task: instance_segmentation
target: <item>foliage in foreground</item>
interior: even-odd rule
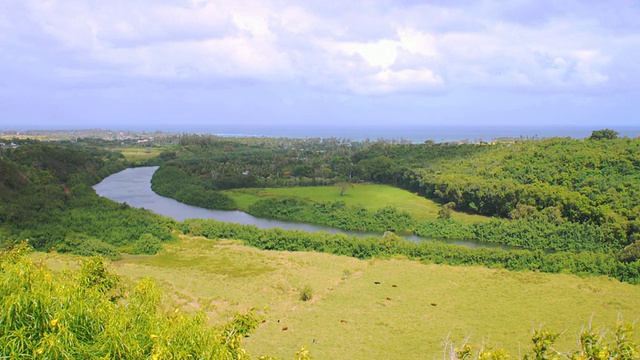
[[[0,254],[0,332],[0,358],[23,359],[41,358],[60,359],[250,359],[249,355],[240,347],[243,338],[257,328],[262,319],[254,310],[244,315],[237,314],[226,324],[216,327],[208,326],[204,315],[186,316],[177,311],[162,311],[161,296],[153,281],[146,279],[131,287],[122,284],[118,276],[112,273],[99,257],[86,258],[76,270],[57,273],[50,270],[42,263],[35,263],[25,254],[29,251],[25,243],[16,248]],[[579,334],[578,348],[564,353],[555,350],[554,345],[560,334],[541,329],[534,332],[528,352],[515,358],[526,359],[640,359],[640,350],[634,336],[634,325],[620,322],[613,331],[597,330],[587,327]],[[486,346],[476,348],[466,343],[454,349],[451,343],[446,343],[445,354],[452,359],[511,359],[503,349]],[[303,347],[296,355],[296,359],[311,359],[309,351]],[[276,359],[270,356],[259,359]]]
[[[577,360],[629,360],[640,359],[640,348],[634,338],[634,328],[633,324],[618,322],[615,330],[611,332],[614,340],[608,344],[605,339],[610,331],[604,330],[595,330],[590,326],[582,330],[578,338],[579,349],[563,353],[554,349],[554,345],[560,334],[543,329],[535,330],[532,336],[532,347],[529,353],[517,358],[523,359],[548,360],[560,360],[564,359]],[[511,358],[503,349],[484,346],[478,349],[466,343],[454,349],[450,344],[446,344],[445,355],[449,355],[451,359],[470,360],[500,360]]]
[[[26,254],[28,247],[24,244],[0,255],[0,358],[23,359],[96,359],[100,358],[137,359],[248,359],[249,355],[241,348],[241,340],[258,326],[261,317],[254,311],[235,315],[227,324],[217,327],[207,326],[205,315],[187,316],[177,311],[164,312],[160,305],[161,295],[152,280],[146,279],[130,288],[124,286],[119,280],[118,276],[111,273],[100,258],[94,257],[85,259],[77,271],[53,272],[41,263],[34,263]]]

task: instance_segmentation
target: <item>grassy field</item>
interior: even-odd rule
[[[267,354],[290,360],[301,347],[306,345],[315,359],[442,359],[443,340],[448,338],[458,345],[468,336],[473,344],[487,343],[506,348],[515,358],[519,348],[528,349],[531,331],[543,324],[545,328],[564,332],[557,347],[560,351],[575,347],[577,335],[584,324],[613,326],[620,314],[626,321],[636,321],[640,315],[640,287],[604,278],[519,272],[473,267],[455,267],[427,264],[400,259],[363,261],[352,258],[317,253],[261,251],[232,241],[183,238],[180,242],[166,245],[166,250],[157,255],[129,257],[113,263],[115,270],[126,278],[135,279],[148,276],[155,278],[164,290],[168,301],[188,311],[202,310],[208,313],[214,322],[226,319],[229,311],[268,307],[267,321],[245,341],[245,347],[255,357]],[[47,254],[48,263],[58,268],[74,257]],[[300,290],[307,285],[313,287],[313,299],[307,302],[299,300]]]
[[[378,209],[388,205],[410,213],[418,220],[427,220],[437,218],[441,205],[429,199],[414,194],[408,191],[387,185],[361,184],[355,184],[347,189],[341,197],[339,186],[326,186],[282,188],[239,189],[223,191],[224,193],[232,197],[241,209],[246,209],[252,204],[266,196],[290,196],[304,198],[316,201],[326,202],[333,201],[343,201],[348,205],[360,205],[369,209]],[[458,212],[454,212],[452,218],[467,223],[488,220],[487,217]]]
[[[132,161],[145,160],[156,156],[160,154],[161,150],[156,148],[136,148],[127,147],[123,148],[111,149],[122,153],[128,161]]]
[[[9,141],[15,139],[26,140],[31,139],[39,141],[50,141],[67,140],[71,140],[77,138],[71,135],[67,136],[60,136],[38,135],[23,135],[7,134],[5,135],[0,135],[0,142]]]

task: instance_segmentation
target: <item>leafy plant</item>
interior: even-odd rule
[[[131,287],[124,286],[99,256],[84,260],[79,271],[53,272],[42,264],[35,264],[26,254],[28,247],[25,242],[11,250],[0,253],[0,320],[0,356],[12,359],[162,359],[249,359],[249,355],[241,347],[241,340],[261,323],[261,316],[253,310],[245,314],[235,314],[230,322],[218,327],[208,326],[204,314],[189,316],[173,311],[167,314],[162,310],[161,295],[152,279],[145,279]],[[123,287],[117,302],[113,296],[112,291]]]
[[[583,329],[579,336],[579,349],[563,353],[554,349],[554,345],[561,334],[541,329],[535,330],[531,338],[532,344],[530,351],[521,357],[525,360],[559,360],[563,359],[576,360],[608,360],[612,359],[621,360],[635,360],[640,358],[640,348],[638,344],[633,338],[634,328],[632,324],[620,322],[616,325],[613,343],[606,344],[604,340],[608,332],[607,330],[596,331],[590,327]],[[445,355],[451,351],[452,358],[462,360],[501,360],[510,358],[505,350],[484,345],[480,349],[465,343],[461,346],[450,351],[445,346]]]
[[[159,239],[152,234],[146,233],[141,235],[139,239],[134,244],[132,254],[144,254],[153,255],[157,253],[158,251],[162,249],[162,245]]]
[[[299,297],[301,301],[306,301],[304,302],[311,300],[313,297],[313,290],[311,286],[309,285],[305,285],[300,292],[300,296]]]

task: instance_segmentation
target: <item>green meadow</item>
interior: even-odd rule
[[[236,241],[184,237],[181,241],[165,245],[165,250],[153,256],[129,256],[112,263],[113,269],[127,280],[153,277],[164,291],[167,309],[180,308],[187,312],[204,311],[214,324],[228,320],[230,310],[244,311],[251,308],[265,309],[268,318],[243,344],[252,356],[273,355],[281,359],[292,359],[301,346],[306,346],[315,359],[441,359],[446,341],[460,346],[468,336],[470,343],[478,345],[483,343],[505,348],[514,357],[529,348],[532,330],[541,327],[563,333],[555,347],[559,350],[575,349],[580,328],[590,323],[596,328],[603,326],[613,327],[620,316],[627,322],[636,321],[640,315],[640,287],[601,277],[579,277],[472,267],[425,264],[400,258],[364,260],[318,253],[265,251],[245,246]],[[75,257],[61,254],[40,254],[52,268],[72,267]],[[300,301],[300,291],[308,285],[313,289],[311,301]]]
[[[126,159],[131,162],[146,160],[158,156],[161,152],[161,150],[157,148],[128,147],[127,147],[125,148],[119,148],[116,150],[123,154]]]
[[[369,184],[354,184],[345,189],[344,194],[340,196],[340,186],[317,186],[303,187],[269,188],[237,189],[222,191],[233,198],[241,210],[245,210],[254,203],[268,196],[283,197],[295,197],[307,199],[318,202],[325,202],[342,201],[349,205],[359,205],[371,210],[374,210],[389,206],[408,212],[417,220],[428,220],[437,218],[442,205],[434,201],[402,189],[387,185]],[[488,220],[490,218],[484,216],[468,214],[461,212],[454,212],[451,218],[466,223]]]

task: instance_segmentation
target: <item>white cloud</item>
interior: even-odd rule
[[[432,88],[437,88],[443,84],[443,80],[431,70],[427,69],[416,70],[412,69],[394,71],[389,69],[385,69],[372,75],[363,78],[350,84],[350,89],[357,93],[368,94],[383,94],[399,92],[414,92]]]
[[[352,42],[344,43],[332,43],[334,50],[340,51],[349,56],[358,55],[371,66],[387,68],[396,61],[398,42],[383,39],[373,43],[356,43]]]
[[[16,5],[11,9],[31,21],[14,35],[24,42],[33,41],[43,34],[51,39],[49,47],[57,49],[53,54],[44,52],[38,56],[55,56],[61,70],[53,74],[63,79],[80,76],[90,81],[92,72],[87,67],[76,73],[68,72],[76,61],[94,63],[96,75],[106,72],[125,77],[171,81],[219,79],[254,79],[260,81],[293,81],[335,92],[351,92],[361,94],[383,94],[399,92],[430,92],[462,86],[538,92],[582,92],[615,87],[615,82],[624,82],[626,87],[637,85],[640,73],[632,59],[640,56],[638,35],[628,31],[633,25],[633,17],[626,16],[624,35],[616,35],[611,24],[598,21],[598,12],[576,4],[574,14],[567,6],[545,13],[545,9],[525,0],[524,5],[530,5],[531,18],[526,18],[518,9],[522,1],[503,7],[491,2],[471,3],[457,7],[444,2],[434,5],[397,6],[392,2],[375,1],[355,2],[348,5],[306,4],[293,2],[240,0],[231,2],[201,0],[88,2],[80,0],[25,0],[26,6]],[[18,28],[11,15],[0,14],[0,28]],[[624,76],[620,75],[620,68],[628,68]]]

